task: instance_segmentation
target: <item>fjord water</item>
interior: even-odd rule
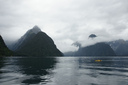
[[[18,57],[14,56],[16,57],[4,57],[0,58],[0,85],[128,85],[128,57],[101,57],[103,56],[97,57],[63,57],[47,58],[37,57]],[[100,61],[95,61],[97,60],[102,60]]]

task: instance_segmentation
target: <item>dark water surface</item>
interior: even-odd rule
[[[0,58],[0,85],[128,85],[128,57],[84,57],[60,57],[50,58],[46,58],[24,57],[2,57],[4,58]],[[94,60],[103,60],[100,62],[98,62]]]

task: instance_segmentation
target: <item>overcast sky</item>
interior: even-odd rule
[[[77,41],[81,43],[83,47],[84,46],[85,46],[92,43],[100,41],[105,41],[119,39],[121,38],[127,40],[128,38],[128,0],[0,0],[0,33],[4,39],[7,44],[10,41],[14,41],[22,36],[27,30],[31,29],[34,25],[38,25],[41,29],[43,31],[49,35],[54,41],[58,48],[63,52],[77,50],[77,48],[73,46],[71,46],[72,43]],[[93,40],[92,39],[88,39],[89,34],[95,34],[99,37]]]

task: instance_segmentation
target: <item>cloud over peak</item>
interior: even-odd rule
[[[0,34],[3,35],[5,41],[14,40],[15,40],[22,36],[25,32],[31,28],[36,24],[38,24],[41,29],[42,30],[52,37],[60,50],[63,51],[75,50],[75,48],[71,46],[72,43],[77,41],[81,42],[83,46],[84,46],[90,43],[98,41],[104,41],[122,38],[124,39],[128,39],[126,35],[127,35],[128,31],[128,23],[127,25],[128,19],[128,1],[126,0],[5,0],[0,0],[0,20],[3,22],[0,22]],[[95,34],[99,36],[96,41],[89,41],[87,37],[91,34]],[[61,45],[63,44],[61,43],[65,44],[65,47]]]

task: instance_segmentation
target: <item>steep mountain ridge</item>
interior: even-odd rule
[[[0,36],[0,56],[9,56],[13,54],[12,51],[9,50],[5,44],[3,39],[1,35]]]
[[[59,51],[54,43],[54,41],[45,33],[40,30],[39,29],[37,26],[34,26],[32,30],[31,28],[21,39],[20,38],[18,43],[17,41],[18,46],[17,44],[17,49],[15,49],[15,51],[17,54],[18,55],[33,56],[62,56],[63,54]],[[20,42],[21,41],[23,42]]]
[[[38,26],[34,26],[34,27],[26,32],[14,45],[12,49],[14,51],[15,51],[20,48],[24,45],[25,42],[26,44],[26,40],[33,38],[38,32],[41,32],[41,30]]]

